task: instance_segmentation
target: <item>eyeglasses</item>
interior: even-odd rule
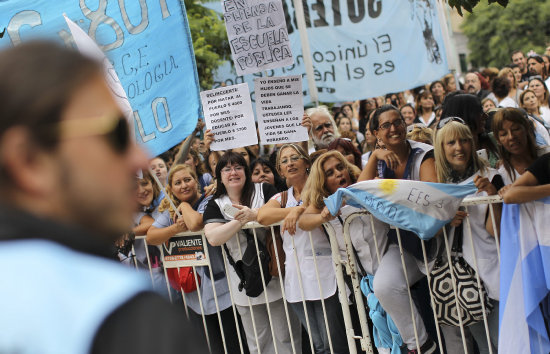
[[[315,129],[315,130],[319,132],[320,130],[321,132],[324,128],[328,129],[331,129],[333,127],[332,123],[328,122],[326,122],[326,123],[318,125]]]
[[[382,123],[379,127],[380,130],[389,130],[392,125],[396,128],[398,128],[404,125],[405,124],[404,120],[400,119],[398,119],[391,122],[387,122],[383,124]]]
[[[233,171],[238,173],[244,171],[244,167],[239,165],[231,167],[226,167],[222,168],[221,172],[225,174],[228,174],[232,172]]]
[[[128,122],[125,117],[119,116],[105,115],[105,116],[94,118],[82,118],[63,120],[57,124],[61,138],[62,139],[80,138],[92,136],[104,136],[113,149],[119,153],[124,153],[130,145],[130,132]]]
[[[446,117],[448,118],[441,119],[438,124],[436,129],[440,129],[447,124],[451,122],[458,122],[464,125],[466,125],[465,121],[462,119],[458,117]]]
[[[280,164],[281,165],[285,165],[291,162],[293,162],[293,163],[298,161],[303,158],[302,157],[298,155],[293,155],[288,158],[281,159]]]

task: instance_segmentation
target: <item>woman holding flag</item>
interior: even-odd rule
[[[347,205],[342,207],[337,217],[332,216],[322,200],[334,193],[340,188],[345,188],[356,182],[360,171],[356,166],[352,164],[338,151],[329,151],[317,158],[313,164],[302,196],[306,210],[299,219],[298,226],[301,230],[310,231],[320,240],[324,239],[323,244],[329,245],[328,237],[323,228],[323,223],[330,223],[335,232],[341,257],[346,258],[346,247],[343,234],[343,224],[346,218],[353,213],[363,210]],[[360,265],[360,269],[371,275],[375,274],[379,265],[380,259],[384,254],[387,247],[387,240],[385,236],[388,231],[388,225],[373,219],[375,233],[373,235],[371,224],[371,218],[364,214],[355,219],[350,226],[350,237]],[[330,332],[344,330],[343,318],[338,326],[330,326]],[[326,256],[330,260],[330,249],[328,253],[324,252],[321,257],[317,256],[318,261]],[[335,353],[347,352],[342,350],[347,348],[347,344],[344,348],[333,348]],[[341,343],[346,337],[344,333],[337,343]],[[335,346],[335,333],[330,334]],[[316,253],[320,249],[316,242]],[[334,320],[329,319],[334,324]],[[334,274],[333,270],[330,274]],[[336,294],[332,297],[336,298]]]
[[[425,277],[420,269],[423,258],[420,241],[416,235],[409,232],[401,231],[401,235],[409,233],[406,237],[402,237],[403,251],[403,258],[407,272],[406,277],[403,268],[395,230],[390,230],[388,237],[390,244],[387,251],[383,256],[374,279],[374,291],[382,306],[388,313],[395,323],[410,353],[417,353],[419,348],[422,353],[432,353],[436,351],[436,344],[428,335],[426,328],[419,311],[430,306],[428,301],[419,308],[410,305],[407,284],[408,279],[410,287]],[[385,150],[380,149],[374,150],[360,176],[358,181],[370,180],[376,178],[406,179],[433,182],[437,180],[433,155],[433,148],[429,145],[406,139],[406,124],[400,112],[395,106],[385,105],[376,110],[370,122],[371,129],[379,140],[386,146]],[[418,344],[416,339],[415,331],[418,337]]]
[[[492,345],[492,352],[497,353],[498,340],[499,261],[495,235],[496,235],[489,212],[488,204],[468,206],[468,211],[458,211],[454,219],[450,224],[451,228],[448,237],[452,238],[457,237],[462,238],[461,246],[463,257],[471,268],[477,270],[490,299],[493,309],[487,316],[490,338],[486,338],[484,325],[484,321],[467,326],[477,343],[481,353],[489,353],[488,345]],[[485,196],[496,195],[498,191],[503,185],[502,177],[498,174],[497,170],[487,167],[487,162],[479,157],[475,150],[474,139],[471,131],[462,119],[455,117],[449,117],[440,121],[435,138],[434,148],[437,174],[439,182],[444,183],[463,184],[474,183],[478,190],[473,196]],[[447,334],[445,338],[452,338],[458,328],[442,325],[443,332]],[[500,225],[501,205],[495,203],[494,208],[495,225]],[[450,352],[463,348],[449,348],[449,342],[446,349]],[[469,223],[464,224],[463,220],[469,216]],[[468,224],[471,230],[467,229]]]

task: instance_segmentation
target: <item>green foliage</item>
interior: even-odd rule
[[[448,3],[450,7],[455,8],[460,15],[460,16],[464,16],[462,10],[465,10],[471,13],[473,12],[473,8],[481,1],[479,0],[448,0],[447,3]],[[504,7],[508,6],[509,0],[488,0],[488,4],[497,3]]]
[[[505,9],[497,5],[480,4],[473,13],[466,16],[462,28],[469,41],[468,46],[471,52],[469,59],[474,67],[483,67],[494,66],[499,68],[511,63],[510,55],[513,50],[521,50],[525,53],[532,50],[542,54],[550,37],[550,2],[546,0],[512,0]]]
[[[201,89],[211,89],[213,84],[213,72],[222,62],[230,57],[230,51],[224,22],[219,15],[215,12],[202,6],[198,0],[185,0],[185,4],[191,33],[195,55],[196,62]]]

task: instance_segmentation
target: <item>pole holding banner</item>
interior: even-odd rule
[[[310,48],[305,19],[302,0],[293,0],[294,8],[295,8],[297,24],[301,42],[302,52],[306,74],[306,78],[308,83],[309,93],[311,100],[317,107],[319,104],[318,93],[314,75],[314,71],[311,52]]]

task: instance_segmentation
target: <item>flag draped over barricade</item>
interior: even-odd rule
[[[544,320],[548,315],[548,296],[550,285],[550,197],[545,199],[528,203],[504,205],[501,224],[501,261],[499,327],[499,353],[512,354],[525,353],[540,354],[550,352],[550,343]]]
[[[5,26],[5,34],[0,40],[0,48],[17,44],[32,39],[51,39],[73,47],[75,41],[64,18],[64,14],[87,33],[90,38],[96,42],[111,62],[130,104],[135,122],[136,140],[146,146],[151,155],[157,155],[179,143],[192,132],[201,114],[198,79],[189,27],[183,0],[128,1],[98,0],[93,1],[47,0],[11,0],[0,2],[0,33]],[[129,107],[121,107],[124,111]]]
[[[332,215],[336,215],[343,203],[368,210],[376,218],[399,228],[414,232],[423,240],[431,239],[443,226],[451,221],[464,197],[478,191],[473,183],[462,185],[445,184],[406,180],[388,179],[378,179],[356,183],[346,188],[339,188],[337,192],[325,199],[325,203]]]

